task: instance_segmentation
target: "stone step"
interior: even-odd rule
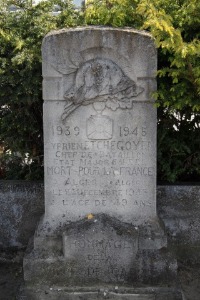
[[[38,288],[28,288],[24,289],[20,295],[17,300],[113,300],[117,299],[128,300],[179,300],[183,299],[183,296],[181,290],[173,288],[161,287],[145,287],[128,289],[115,287],[113,290],[108,288],[101,288],[95,291],[94,288],[88,288],[88,290],[78,290],[77,288],[73,291],[68,290],[59,288],[51,288],[47,287],[42,289]]]

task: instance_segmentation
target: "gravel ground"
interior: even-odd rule
[[[18,291],[20,286],[23,281],[23,272],[22,261],[23,253],[18,253],[14,258],[8,257],[10,258],[5,258],[5,256],[0,258],[0,300],[15,300]],[[200,300],[200,264],[189,266],[183,263],[179,263],[179,268],[178,273],[182,288],[185,296],[185,300]]]

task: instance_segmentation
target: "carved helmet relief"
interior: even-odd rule
[[[123,109],[132,107],[132,98],[137,96],[142,93],[144,89],[136,84],[133,80],[126,76],[119,66],[112,61],[107,59],[96,58],[88,61],[81,65],[76,72],[75,76],[75,80],[73,84],[70,89],[65,92],[64,97],[67,101],[64,112],[62,116],[63,121],[77,108],[82,105],[86,105],[93,104],[99,102],[104,103],[104,107],[109,108],[114,111],[118,108],[122,108]]]

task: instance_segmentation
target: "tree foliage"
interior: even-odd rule
[[[189,106],[195,111],[200,111],[200,38],[200,4],[199,0],[174,0],[169,2],[165,0],[104,0],[100,1],[94,0],[89,0],[87,6],[85,14],[87,24],[97,25],[101,24],[120,27],[127,26],[149,30],[154,37],[156,45],[159,49],[160,61],[158,77],[166,79],[170,85],[170,89],[160,86],[157,94],[158,104],[179,109]],[[168,96],[166,98],[166,90]]]
[[[43,151],[42,120],[42,92],[41,59],[41,45],[43,37],[50,31],[55,29],[77,25],[79,21],[78,13],[75,11],[71,1],[63,1],[44,1],[35,6],[30,5],[30,1],[9,1],[1,7],[0,12],[0,144],[4,146],[4,151],[5,155],[1,160],[1,168],[4,168],[6,178],[33,178],[38,179],[42,177]],[[60,5],[61,13],[56,16],[52,13],[55,3]],[[16,12],[9,12],[8,8],[11,4],[15,4],[18,9]],[[21,172],[13,172],[14,169],[18,170],[20,160]],[[24,164],[25,160],[29,162]]]
[[[154,95],[158,108],[158,179],[172,182],[180,180],[200,180],[200,85],[200,0],[175,0],[171,1],[163,0],[104,0],[100,1],[94,0],[89,0],[85,13],[86,22],[93,25],[126,26],[134,27],[138,29],[145,29],[151,32],[158,50],[158,71],[157,75],[158,83],[158,91]]]
[[[86,5],[85,16],[86,23],[92,25],[104,25],[117,27],[121,27],[128,26],[137,28],[142,26],[142,19],[140,15],[136,11],[138,0],[99,0],[101,1],[93,0],[95,1],[89,0]]]
[[[14,1],[3,1],[0,8],[0,144],[4,144],[6,156],[1,158],[2,170],[8,175],[1,175],[8,178],[41,178],[41,172],[43,159],[42,112],[41,43],[45,34],[51,30],[85,24],[92,25],[104,25],[118,27],[127,26],[150,31],[154,38],[158,51],[158,91],[154,94],[158,108],[158,180],[174,181],[183,180],[200,180],[200,174],[200,92],[200,0],[194,0],[88,0],[83,11],[77,11],[73,6],[72,1],[62,0],[51,0],[43,1],[35,6],[31,5],[32,0],[16,0]],[[8,7],[14,3],[19,9],[14,13],[9,12]],[[56,4],[62,12],[56,15],[52,13]],[[31,163],[24,163],[25,159]]]

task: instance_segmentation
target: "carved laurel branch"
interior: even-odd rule
[[[105,106],[110,109],[114,111],[118,108],[127,109],[132,107],[133,98],[137,96],[145,90],[141,87],[136,85],[136,83],[126,75],[118,65],[112,61],[107,59],[98,58],[87,61],[78,68],[75,75],[75,79],[70,89],[66,91],[64,96],[67,101],[62,118],[63,121],[77,108],[82,105],[87,105],[92,104],[96,102],[105,102]]]

